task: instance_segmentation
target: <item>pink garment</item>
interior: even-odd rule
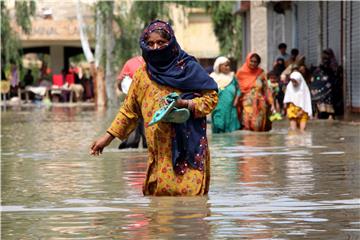
[[[122,80],[126,75],[130,76],[130,78],[133,78],[133,75],[138,68],[145,63],[142,57],[140,56],[136,56],[126,61],[126,62],[117,78],[118,80]]]

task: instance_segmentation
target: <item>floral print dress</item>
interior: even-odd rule
[[[259,77],[256,79],[255,86],[248,93],[243,95],[242,102],[243,111],[242,112],[242,121],[243,129],[247,130],[256,131],[267,131],[271,130],[271,121],[269,120],[271,105],[273,104],[273,100],[271,91],[263,77]]]
[[[197,156],[196,160],[202,164],[204,168],[194,169],[187,164],[182,167],[180,174],[174,170],[172,162],[172,141],[175,131],[171,123],[160,122],[152,126],[148,126],[154,113],[163,105],[163,97],[172,92],[182,93],[178,89],[158,84],[149,78],[144,65],[135,72],[133,81],[125,101],[111,125],[107,131],[114,136],[124,140],[135,128],[139,117],[143,116],[145,129],[145,133],[148,145],[148,158],[147,163],[146,176],[143,187],[143,195],[172,196],[180,195],[185,196],[203,195],[208,193],[210,178],[210,157],[207,139],[202,139],[200,143],[204,149],[202,156]],[[218,100],[217,92],[213,90],[201,91],[201,96],[190,100],[189,108],[195,118],[205,117],[208,114],[215,108]],[[203,127],[206,127],[206,122]]]

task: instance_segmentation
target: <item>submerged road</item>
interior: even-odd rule
[[[146,149],[118,150],[119,141],[114,141],[101,157],[91,157],[88,153],[89,145],[95,138],[103,133],[115,115],[115,111],[94,111],[92,107],[51,107],[47,108],[27,108],[20,111],[10,109],[2,112],[1,135],[1,177],[2,197],[1,239],[231,239],[235,238],[248,239],[359,239],[360,233],[360,126],[338,121],[310,121],[307,132],[303,134],[288,133],[288,121],[275,122],[273,131],[266,133],[239,131],[229,134],[208,134],[212,156],[210,193],[205,197],[143,197],[141,188],[146,166]]]

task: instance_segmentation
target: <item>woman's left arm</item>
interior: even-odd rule
[[[195,118],[205,117],[207,115],[211,113],[213,109],[215,109],[216,106],[218,101],[218,93],[214,90],[207,90],[201,92],[201,96],[190,100],[188,100],[188,109],[194,114]]]
[[[235,95],[233,103],[233,106],[236,107],[239,103],[239,101],[241,94],[240,88],[238,83],[235,77],[234,79],[235,88],[236,90]]]
[[[262,77],[263,78],[264,86],[265,86],[264,88],[264,92],[265,98],[267,102],[268,105],[271,105],[271,110],[272,112],[275,111],[275,105],[273,96],[271,88],[269,85],[267,80],[266,77],[265,72]]]

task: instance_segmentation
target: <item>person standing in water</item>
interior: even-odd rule
[[[91,145],[90,154],[99,156],[115,137],[125,139],[135,128],[140,117],[144,119],[146,138],[148,145],[148,157],[146,175],[143,187],[144,195],[186,196],[203,195],[208,193],[210,178],[210,159],[209,148],[206,135],[206,117],[216,106],[218,99],[216,83],[192,56],[182,50],[176,40],[173,30],[169,24],[160,20],[155,20],[148,25],[141,34],[140,43],[142,54],[146,64],[137,70],[124,103],[106,133]],[[176,100],[176,108],[187,108],[191,114],[190,118],[183,124],[176,124],[162,121],[150,126],[149,124],[155,112],[162,107],[164,97],[174,92],[178,93],[182,97]]]
[[[234,72],[231,71],[230,65],[230,61],[228,58],[221,56],[216,59],[214,65],[214,71],[210,75],[216,82],[218,84],[219,92],[219,96],[218,105],[212,113],[212,133],[222,133],[235,131],[240,129],[240,123],[238,120],[237,111],[236,107],[238,103],[240,95],[240,90]]]
[[[236,75],[241,91],[242,96],[241,97],[238,106],[238,116],[243,130],[258,131],[270,131],[272,127],[272,122],[268,119],[275,108],[271,90],[268,85],[264,70],[260,67],[261,59],[257,53],[249,53],[243,66],[237,71]]]
[[[295,130],[300,129],[300,131],[304,131],[306,127],[307,122],[312,115],[312,106],[310,92],[308,87],[301,73],[297,71],[295,71],[290,74],[290,81],[286,89],[284,100],[284,104],[286,104],[287,110],[287,116],[290,122],[290,129]]]
[[[137,69],[141,67],[145,63],[142,56],[135,56],[127,60],[122,69],[117,79],[118,80],[117,85],[122,92],[127,95],[132,82],[132,79]],[[142,140],[142,147],[147,149],[147,145],[145,136],[144,123],[142,118],[139,118],[137,127],[128,137],[127,139],[120,143],[118,149],[133,148],[138,148],[141,140]]]

